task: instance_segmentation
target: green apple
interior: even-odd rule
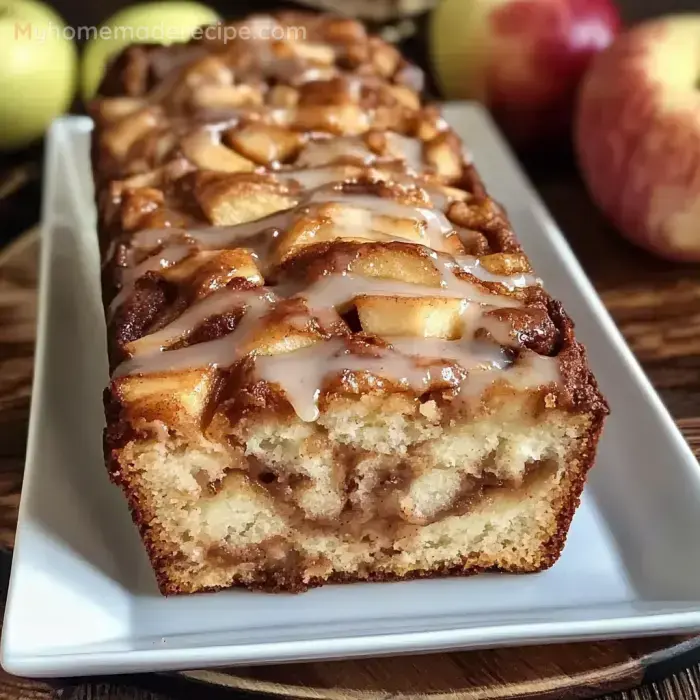
[[[219,17],[214,10],[198,3],[185,1],[143,3],[130,6],[116,13],[101,25],[86,45],[82,65],[82,94],[84,99],[89,99],[95,94],[109,60],[122,49],[132,43],[160,43],[164,44],[187,40],[198,26],[219,21]]]
[[[21,148],[40,138],[52,120],[64,112],[70,105],[75,91],[77,74],[77,52],[71,37],[71,30],[66,28],[60,16],[44,4],[35,0],[0,0],[0,110],[0,149],[7,150]]]

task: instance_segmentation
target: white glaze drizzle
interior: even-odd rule
[[[293,85],[297,86],[316,81],[327,81],[332,79],[339,74],[337,69],[333,67],[317,66],[313,66],[305,69],[298,75],[294,76],[291,81]]]
[[[108,311],[108,318],[112,317],[121,304],[128,298],[133,291],[136,281],[150,271],[159,271],[172,266],[183,260],[192,252],[192,247],[185,245],[173,245],[165,248],[160,252],[148,258],[133,268],[124,268],[121,274],[121,289],[111,302]]]
[[[488,372],[476,373],[471,374],[466,382],[461,384],[459,396],[463,399],[468,400],[479,398],[489,386],[499,383],[505,384],[517,391],[525,391],[559,384],[561,377],[559,362],[557,357],[542,356],[530,350],[521,350],[517,361],[509,366],[505,372],[499,372],[494,369]]]
[[[455,341],[432,338],[388,338],[393,347],[389,349],[376,349],[374,357],[349,353],[343,340],[322,341],[302,350],[256,358],[256,376],[280,387],[302,420],[312,421],[318,418],[317,400],[325,380],[343,371],[367,372],[419,393],[428,389],[438,380],[454,385],[460,383],[450,364],[455,363],[468,372],[467,380],[461,383],[461,396],[466,397],[478,394],[489,384],[500,378],[517,389],[522,390],[558,381],[559,372],[556,358],[545,358],[526,352],[524,361],[511,366],[507,351],[498,345],[468,339],[478,327],[486,328],[501,345],[513,345],[509,324],[483,315],[486,310],[519,305],[517,300],[480,291],[474,284],[457,278],[453,275],[454,265],[443,265],[443,284],[439,287],[415,285],[387,279],[359,277],[343,272],[324,277],[294,296],[303,298],[312,314],[324,316],[360,296],[452,297],[462,299],[461,319],[464,337]],[[224,367],[239,361],[247,352],[245,345],[275,301],[275,295],[264,289],[242,292],[222,290],[192,307],[171,325],[131,345],[136,355],[118,368],[114,376],[208,367]],[[233,333],[218,339],[171,351],[162,352],[164,347],[186,337],[202,320],[231,308],[237,304],[247,305],[247,311]],[[302,330],[306,317],[289,323]],[[501,377],[499,373],[508,368],[508,372]]]
[[[281,287],[276,290],[283,298],[300,298],[304,300],[308,309],[320,318],[328,321],[330,312],[362,296],[400,296],[408,298],[448,298],[461,299],[466,305],[494,308],[520,307],[520,300],[483,291],[473,283],[456,277],[454,273],[456,266],[448,257],[433,254],[432,258],[440,275],[440,286],[419,285],[385,278],[354,275],[344,270],[320,278],[301,290]],[[158,337],[147,336],[136,342],[137,347],[143,340],[143,347],[159,347],[175,333],[175,337],[181,337],[203,320],[209,312],[209,304],[215,309],[228,298],[229,290],[222,290],[192,307],[171,325],[153,335]],[[204,366],[209,363],[205,356],[190,355]],[[241,293],[236,292],[231,297],[232,302]],[[181,350],[166,353],[171,356]],[[207,346],[206,342],[194,347]],[[246,315],[247,319],[251,314],[252,309]]]
[[[460,299],[471,304],[482,304],[499,308],[520,306],[518,299],[483,292],[474,284],[454,277],[443,279],[443,284],[438,287],[408,283],[385,278],[360,276],[343,272],[322,277],[294,296],[305,299],[309,308],[314,310],[345,305],[359,297],[364,296],[419,298],[447,298]]]
[[[311,141],[305,145],[293,165],[294,168],[313,168],[332,164],[341,158],[355,160],[361,165],[369,165],[375,160],[376,156],[367,146],[363,138],[359,137],[340,137],[336,138],[319,139]]]
[[[457,383],[445,361],[437,358],[433,362],[422,354],[421,361],[417,363],[415,358],[391,348],[373,348],[374,356],[353,354],[348,349],[345,341],[333,339],[293,352],[271,356],[257,356],[255,362],[256,375],[261,379],[281,387],[300,419],[309,422],[317,420],[319,415],[318,400],[325,381],[345,371],[364,372],[395,382],[404,388],[423,393],[439,380]],[[502,350],[493,346],[481,349],[475,345],[469,350],[465,349],[460,354],[460,363],[468,372],[493,367],[502,368]],[[431,342],[411,339],[416,344]]]
[[[266,115],[270,122],[275,125],[289,128],[294,127],[299,115],[299,109],[296,107],[279,107],[267,110]],[[356,121],[353,125],[354,129],[360,134],[369,130],[372,124],[374,117],[373,110],[365,110],[355,114],[354,117]],[[327,119],[332,122],[336,119],[336,110],[342,110],[342,107],[332,106],[325,107],[320,105],[317,109],[327,111]]]
[[[346,136],[334,138],[324,138],[311,141],[303,148],[294,164],[295,168],[319,167],[332,164],[342,159],[355,161],[360,165],[365,166],[398,160],[403,161],[410,170],[415,173],[421,173],[425,168],[423,156],[423,144],[420,139],[409,137],[393,132],[387,132],[385,136],[387,144],[387,154],[377,154],[369,148],[364,136]]]
[[[367,195],[345,194],[327,187],[321,187],[311,191],[301,204],[294,208],[253,221],[226,227],[209,227],[197,229],[148,229],[135,233],[131,239],[132,248],[154,248],[176,238],[187,240],[204,249],[217,250],[235,245],[252,250],[263,266],[269,256],[271,247],[285,229],[289,227],[299,218],[309,213],[309,205],[334,204],[342,205],[332,213],[331,219],[337,237],[342,238],[355,234],[360,239],[387,241],[414,240],[390,234],[395,227],[390,221],[382,225],[381,217],[414,221],[420,226],[421,242],[434,250],[447,251],[447,235],[455,229],[442,212],[438,210],[401,204],[390,199]],[[133,272],[138,277],[141,273],[139,268],[134,268]],[[120,293],[118,297],[120,303],[124,300],[125,295]]]
[[[417,173],[422,172],[425,168],[425,164],[423,156],[423,143],[420,139],[408,137],[394,132],[387,132],[386,137],[388,144],[389,150],[392,154],[396,154],[400,159],[404,160],[408,168]]]
[[[238,304],[246,307],[246,311],[233,332],[217,339],[170,351],[161,351],[163,343],[172,340],[173,334],[185,335],[189,332],[177,321],[158,332],[164,335],[154,343],[144,347],[144,351],[119,365],[114,373],[114,377],[192,369],[206,367],[229,367],[246,355],[246,344],[266,313],[272,306],[276,298],[270,291],[264,288],[254,290],[232,293],[228,309]],[[216,309],[210,313],[206,309],[193,307],[191,311],[202,320],[216,314]]]
[[[454,261],[449,260],[445,261],[447,265],[456,267],[461,270],[472,275],[485,282],[492,282],[501,284],[511,291],[522,288],[541,285],[541,279],[534,275],[525,273],[519,273],[512,275],[503,275],[492,273],[484,267],[478,257],[474,256],[454,256]]]
[[[441,211],[449,200],[449,196],[436,187],[427,186],[406,175],[394,180],[404,186],[422,188],[429,196],[434,209],[414,207],[400,204],[389,199],[367,195],[346,195],[331,187],[343,175],[338,166],[333,167],[293,171],[280,171],[289,178],[297,180],[308,191],[297,207],[237,225],[218,227],[213,226],[187,230],[178,228],[144,229],[133,234],[129,240],[132,249],[153,249],[176,238],[191,242],[204,249],[213,250],[225,248],[234,244],[252,249],[262,259],[266,257],[272,244],[282,231],[294,221],[298,207],[304,207],[309,202],[342,202],[363,204],[357,198],[362,197],[366,206],[383,215],[422,220],[446,234],[456,229]],[[105,261],[113,257],[116,247],[116,241],[108,249]],[[265,231],[270,231],[269,239],[261,241],[258,237]],[[438,246],[441,250],[443,246],[441,241]]]
[[[428,390],[438,382],[460,387],[460,396],[467,398],[480,395],[487,386],[500,380],[518,390],[537,388],[559,382],[559,366],[556,358],[543,357],[529,351],[524,353],[522,362],[512,363],[504,349],[495,345],[479,341],[425,339],[412,337],[408,338],[389,338],[392,348],[373,348],[373,356],[352,354],[343,340],[334,339],[292,352],[269,356],[256,356],[255,371],[260,380],[279,386],[302,421],[313,422],[319,418],[318,400],[325,382],[345,371],[367,373],[396,383],[419,394]],[[451,366],[452,361],[468,372],[466,381],[456,376]]]
[[[376,216],[394,219],[414,221],[421,225],[422,243],[433,250],[440,251],[450,250],[447,244],[447,235],[455,230],[443,212],[433,209],[402,204],[391,199],[361,194],[346,194],[336,191],[327,192],[321,189],[312,193],[308,199],[308,203],[330,203],[344,205],[348,208],[346,220],[339,222],[341,235],[354,229],[366,228],[370,232],[377,230],[382,232],[381,228],[375,229],[376,224],[381,223],[374,217],[362,217],[354,212],[370,212]],[[385,233],[391,237],[390,231],[395,229],[391,223]]]
[[[275,295],[266,289],[240,290],[224,288],[196,302],[190,306],[176,319],[158,331],[149,334],[128,344],[126,349],[133,356],[155,353],[159,353],[176,343],[184,340],[203,322],[207,319],[233,310],[237,308],[248,307],[248,313],[258,309],[264,309],[266,303],[269,307],[276,299]]]
[[[166,242],[173,237],[181,237],[207,250],[220,250],[234,245],[251,249],[261,257],[266,257],[269,253],[269,248],[281,231],[291,224],[296,210],[286,210],[260,219],[236,225],[217,227],[213,226],[196,229],[147,229],[136,233],[131,239],[131,245],[135,248],[153,248]],[[268,240],[259,240],[259,235],[269,231]]]
[[[307,190],[312,190],[333,183],[341,182],[348,179],[348,175],[353,174],[353,170],[358,166],[346,165],[331,166],[314,168],[281,170],[276,172],[277,177],[287,180],[294,180]]]

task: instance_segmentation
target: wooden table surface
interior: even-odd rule
[[[700,450],[700,266],[665,263],[638,250],[621,239],[591,203],[569,157],[562,157],[542,163],[532,159],[526,162],[527,169],[622,332],[696,453]],[[5,595],[20,490],[30,396],[36,301],[36,240],[27,236],[0,253],[0,597]],[[648,668],[649,660],[659,660],[655,652],[681,640],[672,638],[662,640],[634,640],[605,645],[569,645],[539,652],[504,652],[502,656],[473,656],[469,668],[440,666],[443,673],[476,673],[474,684],[503,681],[509,669],[521,665],[517,672],[532,675],[533,664],[552,665],[560,676],[583,674],[606,664],[618,664],[619,675],[599,685],[598,694],[614,688],[638,685],[643,680],[651,682],[616,698],[700,698],[700,651],[691,648],[675,665],[688,669],[664,680],[660,676],[679,669],[667,664]],[[33,698],[162,700],[231,697],[222,691],[186,683],[180,679],[158,676],[106,680],[41,683],[12,678],[0,671],[0,700]],[[698,9],[698,0],[620,0],[628,21],[668,11]],[[8,210],[0,203],[0,216],[5,224],[0,239],[7,238],[9,222],[24,227],[38,212],[38,188],[33,188]],[[56,4],[76,22],[87,22],[79,12],[92,12],[91,22],[98,21],[123,2],[116,0],[90,4],[73,0],[58,0]],[[319,684],[343,677],[343,664],[316,665]],[[269,673],[253,670],[246,678],[260,681]],[[579,695],[595,693],[595,683],[577,689]],[[547,690],[531,686],[523,693],[538,694]],[[36,152],[31,159],[30,172],[37,171]],[[294,667],[287,667],[286,677],[294,677]]]

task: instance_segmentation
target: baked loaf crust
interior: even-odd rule
[[[501,207],[488,197],[459,140],[434,107],[420,101],[420,71],[352,20],[296,13],[248,19],[237,27],[306,27],[306,38],[201,40],[174,47],[134,46],[113,64],[93,105],[93,152],[112,380],[106,392],[105,454],[111,478],[125,493],[164,595],[238,586],[295,592],[331,581],[385,580],[493,570],[530,572],[549,567],[559,556],[608,412],[568,317],[535,277]]]

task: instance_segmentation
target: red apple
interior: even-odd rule
[[[684,261],[700,261],[700,14],[664,18],[641,25],[620,37],[610,49],[597,58],[582,85],[575,130],[577,150],[582,171],[594,199],[620,230],[632,241],[666,258]]]
[[[592,57],[611,43],[620,28],[620,16],[612,0],[442,0],[432,15],[430,31],[431,52],[439,85],[447,99],[477,99],[488,106],[511,139],[522,145],[556,137],[568,131],[577,87]]]

